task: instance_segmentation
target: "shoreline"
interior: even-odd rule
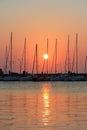
[[[4,74],[0,76],[0,81],[87,81],[87,74],[82,74],[84,73],[79,74],[73,73],[67,73],[61,74],[63,73],[53,74],[19,74],[13,73],[11,74]]]

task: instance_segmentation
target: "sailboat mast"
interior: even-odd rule
[[[74,51],[72,63],[72,72],[74,72],[74,68],[75,60],[75,48]]]
[[[35,66],[35,54],[34,53],[33,68],[32,68],[32,75],[34,73],[34,66]],[[36,52],[35,52],[36,53]]]
[[[56,38],[55,50],[55,73],[57,73],[57,40]]]
[[[69,44],[70,40],[69,35],[68,36],[68,73],[70,70],[70,59],[69,54],[70,56],[69,52],[70,44],[69,46],[70,42]]]
[[[38,49],[37,44],[36,44],[34,57],[33,63],[32,74],[34,73],[34,69],[36,66],[36,74],[38,74]]]
[[[24,48],[24,70],[26,73],[26,39],[25,37]]]
[[[67,66],[66,68],[67,64],[67,54],[66,52],[65,64],[64,69],[65,69],[65,73],[67,72],[67,68],[66,70]]]
[[[47,56],[48,54],[48,38],[47,40]],[[48,73],[48,58],[47,60],[47,75]]]
[[[36,43],[36,72],[38,75],[38,48]]]
[[[11,33],[11,43],[10,46],[11,44],[10,50],[11,48],[10,53],[10,72],[12,72],[12,31]]]
[[[85,62],[85,66],[84,73],[86,73],[87,63],[87,57],[86,55]]]
[[[8,56],[7,51],[7,47],[6,45],[5,53],[5,57],[4,70],[6,74],[7,72],[7,66]]]
[[[78,34],[76,32],[76,73],[78,73]]]

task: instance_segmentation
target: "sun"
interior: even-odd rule
[[[43,57],[46,61],[49,57],[48,54],[44,54]]]

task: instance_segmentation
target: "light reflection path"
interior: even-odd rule
[[[43,102],[44,105],[42,106],[44,107],[43,114],[43,122],[45,126],[48,126],[49,122],[50,110],[50,104],[49,97],[50,99],[49,95],[50,96],[49,92],[50,94],[50,86],[48,84],[44,84],[42,87],[42,90]]]
[[[79,88],[80,84],[77,83],[72,86],[70,82],[67,87],[66,83],[59,83],[61,84],[55,83],[50,83],[42,82],[40,83],[26,83],[10,84],[10,87],[3,83],[1,87],[0,88],[0,130],[86,130],[87,128],[87,84],[83,84],[83,86]]]

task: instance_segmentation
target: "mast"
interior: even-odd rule
[[[26,39],[25,37],[24,48],[24,72],[26,72]]]
[[[32,73],[33,75],[35,64],[36,62],[36,72],[38,75],[38,52],[37,43],[36,45],[34,57],[33,64]]]
[[[69,54],[70,56],[69,52],[70,54],[69,50],[70,52],[69,48],[70,50],[70,44],[69,46],[70,42],[69,44],[70,40],[69,35],[68,36],[68,72],[70,72],[70,59]]]
[[[38,48],[36,43],[36,72],[38,75]]]
[[[11,34],[11,42],[10,46],[11,44],[10,49],[11,49],[10,52],[10,72],[12,72],[12,61],[13,63],[12,58],[12,31]]]
[[[47,56],[48,54],[48,38],[47,40]],[[47,75],[48,73],[48,58],[47,60]]]
[[[55,54],[55,50],[54,50],[52,62],[51,69],[51,73],[52,73],[54,62]]]
[[[20,61],[20,73],[21,75],[22,67],[22,61],[20,59],[19,63]]]
[[[55,49],[55,73],[57,73],[57,40],[56,38]]]
[[[57,72],[57,39],[56,39],[54,51],[52,63],[51,70],[51,74],[52,72],[53,67],[54,65],[54,70],[56,74]]]
[[[42,69],[42,73],[44,73],[44,69],[45,63],[45,58],[43,64]]]
[[[66,74],[67,70],[67,54],[66,52],[65,64],[64,69]]]
[[[5,65],[4,68],[5,66],[4,70],[6,74],[7,72],[7,68],[8,56],[7,47],[6,45],[5,56]]]
[[[78,34],[76,32],[76,73],[78,73]]]
[[[72,72],[74,72],[74,68],[75,62],[75,48],[74,51],[72,63]]]
[[[85,66],[84,73],[86,73],[87,65],[87,57],[86,55],[85,62]]]
[[[35,66],[35,54],[34,53],[33,68],[32,68],[32,75],[34,73],[34,66]],[[36,53],[36,52],[35,52]]]

